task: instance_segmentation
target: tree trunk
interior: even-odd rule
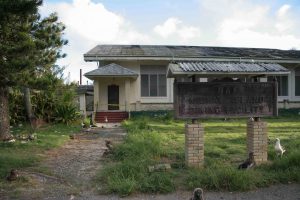
[[[8,96],[9,98],[8,91],[8,87],[2,86],[0,86],[0,140],[5,140],[9,138],[10,138],[10,130],[9,113],[9,105]]]
[[[24,96],[25,106],[27,117],[33,130],[33,132],[36,128],[36,119],[32,111],[32,107],[30,93],[30,89],[27,87],[26,86],[23,90]]]

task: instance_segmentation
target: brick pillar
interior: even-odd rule
[[[197,124],[186,124],[185,127],[185,156],[186,166],[191,167],[202,167],[204,163],[204,128],[201,124],[195,123]]]
[[[267,122],[257,121],[248,121],[247,126],[247,148],[248,156],[251,151],[254,155],[254,159],[257,165],[258,165],[267,161],[268,141],[268,137],[267,132],[268,134],[267,127]]]

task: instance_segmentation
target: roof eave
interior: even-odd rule
[[[169,78],[173,78],[179,76],[184,76],[182,75],[189,76],[195,75],[204,76],[218,76],[223,75],[221,76],[228,75],[234,76],[232,75],[241,76],[253,76],[270,75],[285,75],[290,73],[289,71],[275,72],[195,72],[175,72],[170,69],[167,74],[168,79]]]
[[[85,77],[91,80],[95,80],[97,78],[136,78],[139,76],[137,75],[84,75]]]
[[[300,59],[277,59],[257,58],[250,58],[230,57],[167,57],[147,56],[105,56],[89,55],[85,54],[83,59],[87,62],[100,61],[116,61],[116,60],[120,61],[125,60],[123,61],[138,60],[144,60],[175,61],[220,61],[247,62],[261,62],[282,63],[300,63]]]

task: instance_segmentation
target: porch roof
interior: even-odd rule
[[[138,75],[137,73],[131,70],[114,63],[110,63],[112,64],[109,64],[89,72],[85,73],[84,76],[86,76],[88,78],[93,80],[94,78],[101,77],[137,77]]]
[[[256,76],[259,75],[275,75],[288,74],[289,70],[282,66],[276,63],[265,63],[243,62],[175,62],[169,64],[167,75],[169,77],[174,77],[180,75],[205,75],[203,76],[212,75],[252,75]]]

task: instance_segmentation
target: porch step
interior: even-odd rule
[[[101,112],[96,112],[95,119],[96,123],[105,123],[105,120],[107,117],[108,123],[119,123],[126,119],[128,119],[128,112],[121,111],[119,112],[114,112],[105,111]]]

